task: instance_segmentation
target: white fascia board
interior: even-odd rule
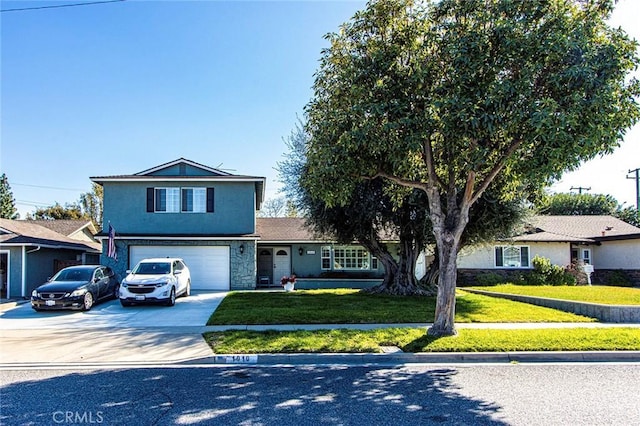
[[[1,243],[2,247],[39,247],[49,249],[64,249],[89,252],[97,253],[101,253],[101,251],[90,247],[72,247],[61,245],[46,244],[24,243]]]
[[[168,236],[140,236],[130,235],[121,237],[121,236],[116,235],[114,240],[150,240],[157,241],[155,240],[172,241],[228,241],[232,240],[236,241],[240,240],[245,241],[255,241],[259,239],[255,237],[249,237],[223,236],[219,237],[197,236],[178,237]],[[95,238],[101,241],[106,240],[110,237],[106,236],[96,236]]]
[[[239,182],[265,182],[266,178],[254,177],[231,177],[227,176],[207,177],[195,177],[173,176],[156,176],[152,177],[111,177],[99,178],[101,177],[91,178],[91,180],[98,183],[109,182],[149,182],[168,181],[191,182]]]

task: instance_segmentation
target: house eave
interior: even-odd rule
[[[111,176],[101,177],[90,177],[91,181],[100,184],[107,182],[151,182],[164,181],[187,182],[226,182],[230,181],[239,182],[254,182],[264,184],[266,178],[262,177],[242,176]]]
[[[258,239],[258,237],[254,235],[239,235],[235,234],[221,235],[157,235],[131,234],[123,235],[117,234],[114,240],[141,240],[164,241],[225,241],[232,240],[253,241]],[[108,235],[102,234],[94,237],[101,242],[108,239]]]

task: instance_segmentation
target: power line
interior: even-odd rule
[[[11,186],[23,186],[36,188],[45,189],[49,189],[60,190],[77,192],[78,191],[85,191],[88,189],[66,188],[60,187],[46,186],[27,184],[15,183],[11,183]]]
[[[25,11],[45,9],[58,8],[74,7],[79,6],[84,6],[102,4],[108,3],[123,2],[127,0],[104,0],[102,1],[97,1],[91,2],[70,4],[64,5],[58,5],[40,6],[24,8],[4,9],[0,10],[0,12],[12,12]]]

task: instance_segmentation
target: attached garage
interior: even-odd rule
[[[193,290],[230,290],[230,250],[228,246],[142,246],[130,245],[129,259],[131,268],[141,260],[146,258],[161,257],[175,257],[182,258],[190,269]]]

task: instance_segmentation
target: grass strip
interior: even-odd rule
[[[223,354],[299,353],[381,353],[380,346],[397,346],[405,352],[495,352],[520,351],[569,351],[640,350],[640,328],[593,328],[551,329],[459,329],[457,336],[437,338],[427,336],[424,328],[391,328],[361,331],[343,329],[308,331],[230,331],[205,333],[205,339],[215,353]]]
[[[566,300],[612,305],[640,305],[640,288],[605,286],[531,286],[507,284],[484,287],[472,287],[481,290],[512,294],[534,296]]]
[[[293,292],[232,292],[226,297],[208,320],[207,325],[219,325],[242,324],[248,325],[269,324],[364,324],[425,323],[432,322],[435,314],[435,297],[368,295],[355,290],[343,290],[301,290]],[[501,299],[461,292],[457,296],[456,322],[591,322],[595,319],[576,315],[552,309]]]

